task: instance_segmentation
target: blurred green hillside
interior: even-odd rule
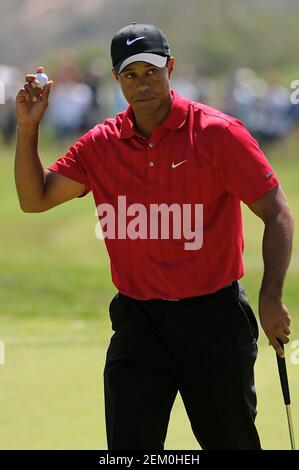
[[[0,62],[30,70],[38,64],[49,64],[55,62],[60,56],[72,54],[76,57],[104,57],[110,67],[109,51],[112,35],[120,28],[133,21],[153,23],[165,31],[172,46],[172,52],[180,62],[193,62],[197,67],[200,74],[218,75],[242,66],[250,67],[259,72],[278,67],[287,76],[298,73],[299,15],[299,2],[295,0],[190,0],[86,0],[82,3],[71,0],[48,0],[41,2],[37,0],[4,0],[0,5],[1,26],[0,31]]]

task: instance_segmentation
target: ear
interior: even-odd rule
[[[167,67],[168,71],[168,75],[170,79],[170,77],[174,67],[174,63],[175,63],[174,57],[171,56],[168,60]]]
[[[117,81],[119,81],[117,72],[116,71],[113,67],[112,69],[112,73],[114,77]]]

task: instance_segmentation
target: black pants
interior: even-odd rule
[[[118,293],[112,299],[109,310],[114,333],[108,347],[104,372],[105,412],[108,449],[163,450],[171,411],[177,392],[180,393],[195,436],[202,449],[260,449],[260,442],[254,422],[256,415],[256,397],[254,385],[254,365],[257,353],[258,326],[244,289],[238,280],[215,293],[176,301],[156,300],[141,301]]]

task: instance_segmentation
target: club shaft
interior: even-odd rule
[[[296,450],[294,434],[293,426],[292,421],[291,410],[291,406],[289,403],[287,406],[286,404],[286,408],[288,423],[290,437],[291,445],[292,450]]]

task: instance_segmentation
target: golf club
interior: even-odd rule
[[[284,401],[286,408],[289,432],[292,450],[296,450],[295,443],[294,433],[291,414],[291,404],[289,388],[287,372],[286,363],[285,358],[282,358],[276,353],[278,367],[282,391],[283,393]],[[278,341],[282,349],[284,350],[284,346],[282,342],[278,339]]]

